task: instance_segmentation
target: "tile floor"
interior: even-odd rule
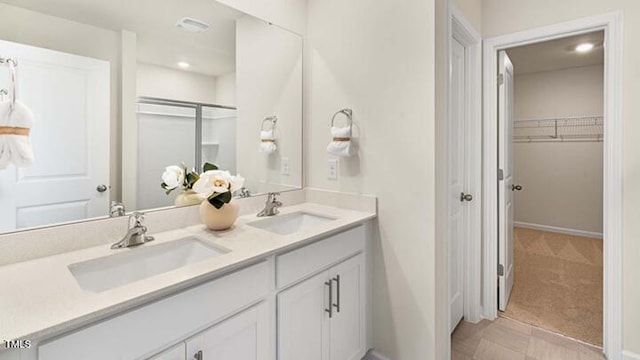
[[[452,360],[601,360],[606,359],[602,354],[600,349],[517,321],[501,317],[492,322],[484,320],[477,324],[472,324],[464,321],[459,324],[452,335]]]

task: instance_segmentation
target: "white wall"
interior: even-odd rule
[[[552,226],[597,233],[602,233],[603,142],[593,142],[537,142],[531,143],[515,142],[513,147],[514,155],[514,182],[523,186],[525,190],[514,193],[514,221],[540,225]],[[603,114],[603,65],[595,65],[561,70],[515,75],[514,111],[516,120],[552,118],[559,117]]]
[[[465,18],[474,28],[478,33],[481,33],[482,25],[482,0],[454,0],[453,3],[456,8],[462,13]]]
[[[636,0],[593,0],[571,1],[541,0],[483,0],[482,25],[484,38],[507,34],[523,30],[618,10],[622,11],[624,16],[623,43],[624,47],[623,62],[623,116],[624,120],[623,157],[623,287],[623,345],[626,350],[640,355],[640,309],[637,305],[640,301],[640,267],[637,254],[640,254],[640,223],[637,219],[640,212],[640,174],[640,159],[640,124],[637,120],[640,116],[640,103],[637,98],[640,93],[640,50],[637,45],[637,39],[640,34],[640,2]]]
[[[98,59],[109,61],[111,65],[111,100],[110,114],[111,120],[111,134],[117,134],[119,127],[119,81],[120,63],[119,59],[120,43],[120,34],[116,32],[47,15],[29,10],[0,3],[0,13],[2,17],[0,24],[0,39]],[[119,184],[120,180],[119,151],[119,136],[112,136],[110,140],[110,168],[111,194],[112,198],[120,198]],[[10,54],[2,54],[2,56],[10,56]]]
[[[216,78],[211,76],[200,74],[143,63],[138,63],[137,68],[137,96],[153,97],[176,100],[206,103],[215,103],[216,99]]]
[[[244,16],[237,21],[236,43],[237,117],[238,124],[237,149],[237,171],[247,179],[246,186],[253,192],[278,191],[288,188],[302,187],[302,38],[297,35],[250,16]],[[262,120],[270,116],[277,116],[276,135],[277,151],[271,154],[258,153]],[[288,157],[290,164],[290,172],[287,176],[281,172],[281,160]]]
[[[231,106],[235,107],[236,101],[236,73],[235,72],[231,73],[225,74],[216,77],[216,99],[215,104],[220,105]]]
[[[437,355],[436,322],[444,310],[436,305],[440,287],[436,275],[435,198],[435,136],[434,123],[435,73],[435,10],[433,1],[411,0],[402,1],[386,0],[372,1],[309,0],[306,57],[305,145],[306,151],[306,184],[311,187],[377,195],[379,216],[374,230],[373,297],[374,348],[394,360],[439,359],[444,357]],[[331,157],[326,153],[331,115],[345,106],[354,110],[355,135],[360,145],[359,154],[354,158],[340,159],[339,180],[328,180],[327,175],[327,162]]]

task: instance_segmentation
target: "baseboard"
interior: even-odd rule
[[[385,356],[374,350],[372,350],[367,353],[367,355],[362,359],[365,360],[391,360],[391,359]]]
[[[623,360],[640,360],[640,355],[627,351],[623,351]]]
[[[521,222],[514,221],[514,226],[517,227],[544,231],[564,234],[585,237],[603,239],[603,234],[601,233],[591,232],[552,226],[536,224]]]

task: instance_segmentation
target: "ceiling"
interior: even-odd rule
[[[604,54],[603,47],[604,35],[603,31],[599,31],[591,33],[584,34],[528,45],[508,49],[507,52],[514,66],[514,70],[515,74],[523,74],[564,69],[568,68],[602,64],[604,63]],[[585,42],[589,42],[596,45],[594,49],[587,53],[579,53],[574,50],[577,45]]]
[[[185,61],[191,64],[189,71],[215,76],[231,72],[235,70],[235,20],[245,14],[211,0],[46,0],[0,0],[4,3],[86,24],[117,31],[124,29],[137,33],[138,43],[138,61],[177,69],[177,62]],[[211,26],[208,31],[200,33],[187,32],[175,27],[175,22],[184,17],[190,17],[206,22]]]

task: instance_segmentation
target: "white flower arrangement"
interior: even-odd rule
[[[167,166],[162,176],[163,182],[161,186],[168,194],[176,188],[182,185],[185,190],[191,189],[207,200],[212,205],[218,210],[225,204],[230,202],[234,192],[243,188],[245,179],[239,175],[232,176],[228,171],[223,170],[219,170],[217,166],[206,162],[203,167],[204,172],[200,175],[194,171],[188,172],[185,166]]]

